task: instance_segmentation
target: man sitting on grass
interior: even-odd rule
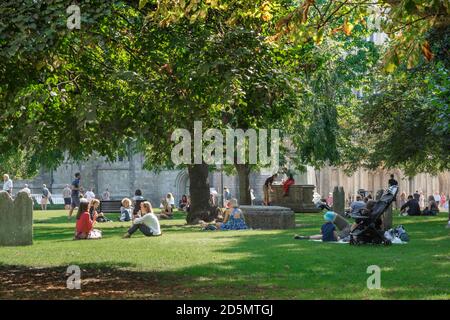
[[[404,204],[401,206],[400,210],[400,214],[405,215],[413,216],[417,216],[421,215],[421,213],[419,203],[412,195],[409,195],[407,199],[409,200]]]
[[[329,211],[325,213],[323,217],[326,222],[322,225],[321,230],[321,234],[319,235],[305,236],[295,235],[294,239],[301,240],[311,239],[312,240],[321,240],[324,242],[334,242],[339,240],[339,238],[337,234],[336,227],[333,223],[333,221],[335,217],[335,213],[331,211]]]

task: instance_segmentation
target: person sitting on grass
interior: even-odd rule
[[[307,239],[316,240],[321,240],[324,242],[335,242],[339,240],[339,238],[337,234],[336,227],[333,223],[333,221],[335,217],[335,213],[331,211],[329,211],[325,213],[323,217],[326,222],[321,226],[321,234],[319,235],[305,236],[296,235],[295,234],[294,239],[299,240]]]
[[[80,202],[76,219],[76,230],[74,240],[91,239],[100,239],[102,236],[101,231],[93,228],[95,224],[97,216],[95,213],[92,220],[89,213],[89,202],[85,199],[81,199]]]
[[[96,223],[97,222],[101,222],[101,223],[110,221],[103,213],[103,212],[98,213],[97,209],[98,209],[100,205],[100,201],[97,199],[93,199],[90,201],[89,208],[89,213],[92,220],[94,216],[97,215]]]
[[[132,234],[139,230],[146,236],[158,236],[162,234],[161,231],[160,224],[158,219],[154,213],[150,202],[146,201],[140,204],[140,208],[139,217],[135,218],[131,227],[123,237],[124,238],[130,238]]]
[[[408,199],[407,202],[402,205],[400,209],[400,214],[403,215],[413,216],[417,216],[421,214],[419,202],[415,199],[413,195],[410,195],[406,198]]]
[[[122,222],[130,221],[132,216],[132,210],[131,206],[132,202],[129,198],[124,198],[121,203],[122,203],[122,205],[120,209],[120,213],[121,213],[119,220]]]
[[[220,222],[209,224],[203,221],[200,221],[203,230],[243,230],[248,229],[247,225],[246,225],[244,216],[241,210],[238,205],[237,199],[234,198],[229,201],[230,208],[225,211],[224,215],[223,222]]]
[[[160,219],[172,219],[173,217],[173,209],[169,202],[167,197],[161,200],[161,206],[160,204],[161,212],[159,216]]]
[[[428,198],[428,203],[427,207],[423,210],[422,215],[427,216],[434,216],[438,214],[439,212],[439,210],[437,202],[435,200],[434,196],[430,195]]]
[[[179,210],[186,211],[187,211],[188,201],[188,199],[186,195],[184,194],[179,202]]]

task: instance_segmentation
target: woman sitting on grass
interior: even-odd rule
[[[130,221],[132,216],[132,210],[131,206],[132,202],[129,198],[124,198],[121,203],[122,203],[122,205],[120,209],[121,214],[119,220],[123,222],[128,221]]]
[[[159,221],[155,214],[153,212],[152,207],[150,202],[146,201],[140,204],[140,211],[138,216],[133,221],[133,225],[122,238],[130,238],[132,234],[139,230],[146,236],[157,236],[161,235],[161,231]]]
[[[106,222],[110,221],[103,213],[103,212],[98,213],[97,209],[98,209],[100,205],[100,201],[97,199],[92,199],[89,205],[89,213],[92,220],[96,214],[97,216],[96,222]]]
[[[234,198],[229,201],[230,208],[227,209],[224,214],[223,222],[220,222],[209,224],[203,221],[200,221],[203,230],[243,230],[248,229],[242,212],[237,203],[237,199]]]
[[[432,195],[431,194],[428,198],[428,206],[423,210],[422,215],[430,216],[434,216],[438,214],[439,212],[438,204],[437,203]]]
[[[102,236],[101,231],[93,228],[96,222],[97,214],[94,215],[92,220],[89,213],[89,202],[85,199],[81,199],[78,211],[76,218],[76,231],[75,235],[74,240],[91,239],[100,239]]]
[[[168,203],[168,198],[163,198],[161,201],[160,209],[161,207],[161,212],[159,216],[160,219],[172,219],[173,217],[173,209],[169,202]]]

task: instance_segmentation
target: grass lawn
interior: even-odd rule
[[[163,236],[149,239],[138,233],[130,239],[120,239],[130,223],[112,222],[97,225],[103,232],[103,240],[73,241],[74,221],[68,222],[65,211],[34,211],[34,245],[26,247],[0,247],[0,298],[58,298],[62,299],[85,298],[209,299],[450,299],[450,252],[449,229],[445,229],[447,214],[436,217],[395,217],[394,225],[404,224],[412,240],[406,245],[378,246],[351,246],[343,244],[321,243],[302,240],[293,240],[294,233],[307,234],[316,234],[322,223],[322,214],[297,214],[297,223],[303,226],[294,230],[205,232],[194,226],[186,226],[183,214],[177,212],[175,220],[162,221]],[[73,264],[82,267],[82,290],[66,290],[66,268]],[[380,290],[367,290],[366,281],[369,276],[366,272],[368,265],[377,265],[382,269]]]

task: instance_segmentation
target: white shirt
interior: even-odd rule
[[[175,205],[175,200],[172,196],[172,198],[166,198],[168,199],[168,203],[171,205]]]
[[[434,197],[435,200],[438,204],[440,202],[441,198],[439,194],[435,194]]]
[[[90,200],[95,199],[95,195],[94,192],[90,191],[87,191],[85,194],[85,198],[89,201],[92,201]]]
[[[28,187],[24,187],[21,191],[22,191],[26,192],[31,195],[31,191]]]
[[[6,181],[5,181],[3,185],[3,189],[4,191],[8,191],[12,190],[13,186],[13,183],[11,179],[10,179]]]
[[[152,213],[148,213],[143,216],[144,217],[138,218],[136,218],[133,222],[133,224],[139,224],[141,223],[147,225],[152,231],[153,235],[161,235],[160,224],[158,218]]]

